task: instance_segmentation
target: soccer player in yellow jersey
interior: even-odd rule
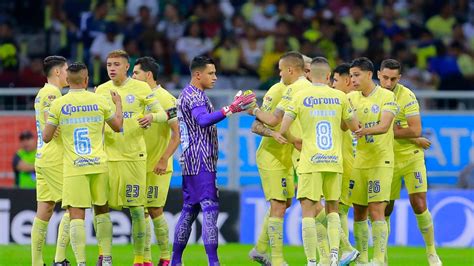
[[[150,87],[160,103],[168,115],[168,121],[165,123],[152,123],[150,127],[145,130],[145,139],[147,151],[147,201],[146,205],[149,215],[147,215],[146,226],[147,230],[145,252],[145,261],[144,266],[153,265],[151,261],[151,240],[150,215],[153,222],[155,235],[161,252],[159,266],[170,264],[170,253],[168,236],[169,232],[167,223],[163,213],[163,208],[166,202],[173,168],[173,155],[180,143],[179,128],[177,120],[176,103],[176,98],[157,83],[157,79],[159,71],[159,65],[152,57],[143,57],[136,60],[133,71],[133,78],[146,82]],[[144,117],[143,122],[149,123],[152,119],[152,115],[149,114]]]
[[[436,252],[434,236],[433,219],[427,207],[426,197],[427,187],[427,177],[423,149],[413,143],[410,139],[420,137],[422,129],[418,103],[415,95],[411,90],[399,83],[401,75],[401,66],[399,62],[393,59],[387,59],[382,62],[378,76],[381,86],[395,93],[396,101],[400,109],[395,119],[394,132],[395,137],[394,146],[395,163],[393,177],[391,185],[391,191],[390,202],[385,211],[387,223],[389,225],[389,217],[393,210],[395,200],[399,198],[402,180],[403,177],[409,196],[410,202],[416,217],[419,228],[423,236],[426,246],[426,250],[428,261],[431,266],[443,265]]]
[[[355,147],[356,141],[351,131],[346,131],[343,135],[343,167],[344,171],[342,177],[342,186],[339,210],[339,212],[341,219],[341,227],[347,236],[349,235],[348,230],[347,218],[349,207],[353,205],[349,202],[349,181],[352,175],[352,168],[355,155]],[[349,69],[350,69],[350,64],[344,63],[339,65],[333,70],[332,87],[347,94],[353,90]]]
[[[44,143],[42,139],[42,134],[46,121],[49,109],[53,101],[61,97],[61,89],[67,85],[66,75],[67,61],[63,56],[49,56],[44,59],[44,70],[47,76],[47,82],[43,88],[39,91],[35,99],[35,115],[38,139],[37,144],[37,151],[35,163],[35,168],[37,181],[36,190],[38,203],[36,216],[33,222],[31,234],[31,242],[32,266],[40,265],[44,265],[42,253],[46,235],[48,223],[53,213],[55,203],[61,201],[62,195],[63,174],[62,169],[62,154],[63,152],[61,139],[57,136],[49,143]],[[69,213],[65,213],[60,223],[54,265],[70,265],[65,257],[66,249],[69,242]]]
[[[110,91],[116,92],[121,96],[124,123],[121,132],[117,133],[113,132],[110,127],[105,126],[105,149],[109,163],[109,183],[110,189],[109,206],[116,208],[123,207],[129,207],[132,220],[132,234],[134,249],[134,265],[144,265],[144,256],[145,232],[146,234],[144,208],[146,201],[146,162],[147,156],[144,135],[144,129],[137,120],[144,114],[151,113],[155,122],[167,122],[167,116],[159,104],[147,83],[127,77],[127,73],[129,66],[129,56],[124,50],[114,50],[107,56],[107,71],[111,80],[101,85],[96,89],[96,93],[110,98]]]
[[[262,109],[258,108],[248,111],[258,118],[252,126],[252,132],[265,136],[257,152],[257,163],[262,180],[262,184],[266,199],[270,201],[270,209],[269,218],[264,218],[263,229],[255,249],[250,252],[250,257],[255,260],[261,262],[267,262],[265,257],[266,247],[266,233],[268,236],[271,252],[271,265],[284,265],[283,252],[283,219],[286,209],[291,203],[291,199],[294,195],[294,191],[293,172],[291,167],[296,165],[296,157],[290,157],[294,149],[289,145],[283,147],[272,138],[275,132],[273,129],[279,125],[283,117],[286,106],[295,92],[306,86],[311,86],[311,84],[304,75],[304,61],[302,55],[297,52],[288,52],[280,58],[279,63],[281,82],[273,86],[264,98]],[[292,134],[299,134],[299,127],[295,126],[292,130]],[[282,140],[286,142],[284,138],[280,136]]]
[[[47,143],[52,140],[54,132],[59,125],[61,129],[61,136],[64,152],[63,163],[64,169],[63,196],[62,207],[68,209],[70,214],[70,233],[71,243],[76,259],[77,265],[86,265],[86,259],[85,250],[86,242],[84,221],[86,208],[90,208],[92,203],[97,221],[97,237],[99,245],[103,251],[104,257],[101,265],[112,265],[111,257],[112,241],[112,225],[107,204],[108,196],[108,176],[107,159],[103,145],[103,129],[105,121],[116,133],[120,131],[123,123],[120,96],[112,91],[112,99],[117,109],[113,111],[105,98],[96,94],[87,91],[88,79],[88,72],[86,66],[82,63],[74,63],[69,66],[67,72],[67,78],[70,88],[68,94],[54,101],[49,111],[49,117],[43,133],[43,140]]]
[[[339,265],[338,259],[340,236],[340,224],[338,212],[338,202],[341,191],[342,157],[342,138],[343,132],[341,125],[344,121],[355,132],[358,128],[358,121],[353,116],[353,111],[345,94],[332,88],[327,85],[331,72],[327,59],[320,57],[315,57],[311,65],[311,78],[313,86],[305,88],[295,94],[292,100],[289,104],[281,125],[280,133],[285,134],[288,130],[296,117],[299,117],[299,121],[302,131],[302,149],[298,167],[299,185],[297,196],[301,203],[303,220],[302,225],[303,244],[309,265],[316,265],[316,245],[317,239],[315,219],[316,213],[316,202],[320,201],[321,195],[324,195],[326,202],[329,249],[321,253],[320,264],[325,265]]]
[[[358,139],[351,180],[349,184],[350,192],[350,199],[354,208],[354,233],[356,241],[356,247],[361,253],[357,260],[360,265],[368,264],[368,240],[369,236],[367,218],[369,214],[372,221],[372,234],[374,241],[374,252],[373,265],[383,265],[388,236],[388,230],[384,215],[385,208],[390,198],[390,188],[393,171],[394,160],[393,149],[393,120],[398,110],[393,93],[378,86],[372,81],[373,65],[369,59],[364,57],[355,59],[351,64],[350,75],[355,90],[347,95],[356,111],[355,112],[361,124],[362,128],[356,132]]]

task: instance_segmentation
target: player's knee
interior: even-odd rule
[[[279,201],[273,200],[271,202],[271,211],[270,216],[272,217],[276,217],[283,218],[287,207],[287,203],[283,201]]]
[[[354,220],[357,221],[363,221],[367,219],[368,213],[368,208],[367,206],[357,205],[355,204],[353,205],[354,209]]]
[[[37,210],[37,214],[36,216],[40,219],[44,221],[49,221],[53,213],[54,208],[55,204],[54,202],[38,202]]]
[[[109,211],[108,205],[104,205],[100,206],[94,205],[94,211],[96,215],[105,214],[103,213],[108,213]]]
[[[369,204],[368,208],[370,217],[372,221],[380,221],[385,220],[385,207],[386,203],[382,202],[375,202],[373,203],[369,203]]]
[[[387,217],[391,215],[393,211],[394,206],[394,202],[393,200],[389,202],[385,209],[385,216]]]
[[[152,208],[148,208],[148,212],[152,219],[156,218],[162,215],[163,213],[163,208],[161,207],[150,207]]]
[[[420,214],[426,211],[427,207],[425,195],[420,193],[415,193],[417,194],[410,195],[410,202],[414,212],[417,214]]]

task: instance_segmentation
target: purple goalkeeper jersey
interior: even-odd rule
[[[216,172],[216,167],[218,156],[218,143],[217,128],[215,124],[207,127],[201,127],[193,116],[191,111],[195,108],[204,106],[208,113],[212,113],[214,109],[207,95],[201,90],[189,84],[182,90],[177,101],[177,114],[179,123],[182,152],[180,159],[183,175],[196,175],[200,172]]]

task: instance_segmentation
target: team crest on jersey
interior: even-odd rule
[[[48,100],[51,101],[55,100],[56,98],[56,96],[54,95],[48,95]]]
[[[131,94],[128,94],[126,97],[126,99],[127,103],[132,104],[135,100],[135,96]]]
[[[371,107],[371,111],[375,114],[379,113],[380,109],[380,107],[376,104],[375,104]]]
[[[368,108],[365,108],[364,111],[364,113],[368,113]]]
[[[35,102],[33,103],[40,103],[41,97],[39,97],[39,96],[35,98]]]
[[[265,99],[267,101],[272,101],[272,97],[268,96],[266,96]]]

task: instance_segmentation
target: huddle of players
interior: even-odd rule
[[[427,258],[430,265],[442,265],[435,249],[432,217],[426,205],[427,181],[423,150],[430,146],[429,140],[421,137],[421,125],[418,102],[412,91],[398,83],[402,72],[399,62],[390,58],[383,61],[377,74],[381,85],[373,83],[374,66],[368,58],[357,58],[350,64],[339,65],[332,73],[333,80],[331,85],[331,68],[324,57],[308,58],[297,52],[288,52],[279,59],[281,81],[270,88],[264,97],[262,106],[248,111],[256,117],[251,130],[263,137],[257,152],[257,163],[265,196],[270,203],[270,209],[265,216],[256,245],[248,254],[251,259],[265,265],[287,265],[283,257],[283,219],[286,208],[290,206],[295,189],[294,173],[297,172],[297,198],[300,202],[302,210],[302,238],[308,265],[347,265],[354,261],[358,265],[388,265],[387,246],[390,224],[389,219],[395,201],[399,196],[403,177],[405,182],[412,207],[425,242]],[[354,207],[354,221],[355,249],[348,241],[347,213],[350,206]],[[374,249],[373,259],[369,261],[368,254],[369,231],[368,216],[371,220]],[[324,207],[319,203],[323,196],[326,202]]]
[[[133,78],[128,77],[129,57],[123,50],[116,50],[109,53],[107,60],[107,69],[110,80],[96,88],[95,93],[87,91],[88,81],[88,69],[83,63],[74,63],[68,66],[66,59],[60,56],[48,56],[44,61],[48,82],[39,92],[35,100],[35,107],[38,138],[37,168],[37,195],[38,207],[31,234],[32,256],[32,265],[44,265],[42,254],[48,224],[56,202],[62,201],[62,207],[67,209],[60,224],[54,265],[70,265],[65,256],[65,250],[70,240],[78,265],[86,265],[85,247],[86,243],[84,221],[86,208],[94,207],[94,225],[99,248],[99,259],[96,265],[112,265],[112,224],[108,207],[119,209],[123,207],[129,208],[132,220],[132,234],[134,250],[134,265],[151,265],[151,236],[150,219],[153,223],[155,235],[161,251],[159,265],[169,265],[171,256],[168,241],[168,227],[163,212],[172,172],[172,156],[179,144],[179,131],[176,112],[176,99],[156,82],[159,68],[154,59],[147,57],[137,59],[133,71]],[[66,95],[61,96],[61,89],[67,85],[71,88]],[[145,216],[145,207],[148,212]]]

